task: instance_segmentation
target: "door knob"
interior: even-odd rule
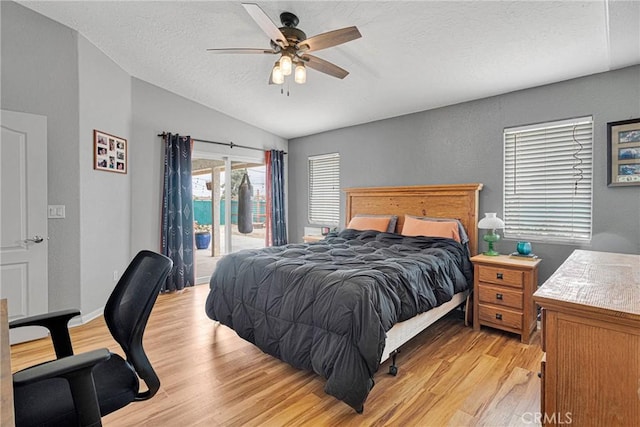
[[[44,239],[42,236],[36,235],[32,238],[28,238],[23,241],[26,243],[41,243],[45,240]]]

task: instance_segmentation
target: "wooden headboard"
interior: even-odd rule
[[[469,237],[469,248],[472,256],[478,253],[478,234],[477,229],[479,192],[484,185],[480,183],[468,184],[435,185],[415,186],[378,187],[348,188],[344,190],[346,194],[346,225],[357,214],[377,214],[398,215],[398,220],[395,232],[400,232],[404,223],[404,214],[443,218],[454,218],[461,221]]]

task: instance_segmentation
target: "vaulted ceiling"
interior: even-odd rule
[[[350,71],[343,81],[309,69],[306,84],[267,85],[269,74],[276,58],[272,55],[213,55],[206,48],[248,47],[269,48],[269,40],[240,4],[234,1],[29,1],[20,3],[79,32],[131,75],[283,137],[291,138],[481,98],[620,68],[640,63],[640,1],[593,0],[589,1],[298,1],[261,1],[257,4],[280,26],[279,15],[284,11],[295,13],[300,19],[299,27],[309,36],[353,25],[361,31],[362,38],[314,54]]]

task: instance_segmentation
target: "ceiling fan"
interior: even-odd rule
[[[335,46],[360,38],[361,34],[355,26],[340,29],[324,33],[308,38],[304,32],[297,28],[299,21],[297,16],[289,12],[280,13],[280,19],[283,26],[279,28],[257,4],[249,3],[241,4],[257,24],[270,38],[271,49],[249,48],[236,48],[206,49],[212,53],[227,54],[271,54],[280,55],[273,68],[269,78],[269,84],[283,84],[286,76],[293,73],[295,82],[301,84],[306,82],[306,66],[339,79],[343,79],[350,73],[338,66],[309,53]]]

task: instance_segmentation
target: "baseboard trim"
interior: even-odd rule
[[[85,324],[94,319],[103,315],[104,311],[104,307],[99,308],[90,313],[76,317],[70,320],[69,324],[69,328],[79,326]]]

